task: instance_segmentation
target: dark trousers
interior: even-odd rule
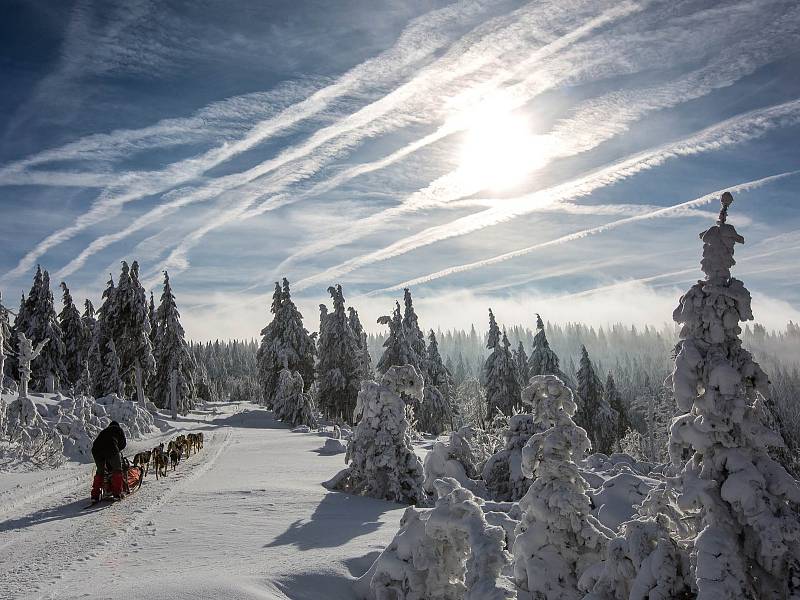
[[[93,458],[94,458],[98,475],[105,476],[106,470],[110,473],[117,471],[122,472],[122,464],[121,455],[118,453],[114,453],[109,456],[99,456],[93,453]]]

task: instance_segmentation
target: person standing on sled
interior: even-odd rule
[[[111,487],[112,495],[116,498],[121,498],[123,494],[122,450],[126,447],[126,437],[118,422],[113,421],[99,433],[92,446],[92,454],[96,464],[96,473],[92,484],[91,497],[92,501],[99,500],[106,472],[111,471]]]

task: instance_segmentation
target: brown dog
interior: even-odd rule
[[[133,464],[135,466],[139,466],[142,470],[142,476],[143,478],[147,476],[149,470],[149,466],[151,461],[152,452],[153,451],[149,450],[140,452],[134,455]]]
[[[156,479],[158,479],[160,475],[166,478],[169,460],[168,456],[164,451],[164,444],[162,443],[152,450],[152,461],[155,468],[156,475]]]

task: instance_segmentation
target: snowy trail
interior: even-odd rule
[[[86,502],[86,487],[32,503],[23,513],[0,523],[0,598],[187,598],[210,597],[286,599],[353,598],[352,578],[364,572],[395,532],[404,508],[395,504],[326,491],[320,484],[343,466],[343,456],[319,456],[325,437],[290,432],[263,410],[253,407],[241,413],[226,415],[199,425],[207,437],[206,447],[163,481],[148,477],[141,489],[122,503],[90,511],[79,511]]]
[[[158,482],[149,477],[141,489],[120,504],[104,506],[87,511],[80,510],[88,504],[87,494],[88,482],[85,478],[65,494],[52,494],[26,508],[26,514],[17,517],[7,516],[0,528],[4,539],[0,549],[0,563],[9,566],[0,573],[0,598],[22,597],[35,592],[45,583],[57,581],[61,571],[73,564],[88,560],[136,530],[147,520],[148,515],[177,493],[187,483],[209,468],[227,444],[229,432],[219,431],[210,435],[203,455],[196,455],[182,462],[178,470]]]

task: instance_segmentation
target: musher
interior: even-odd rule
[[[113,496],[118,499],[123,497],[124,493],[123,488],[122,451],[126,446],[126,440],[124,432],[118,422],[113,421],[99,433],[92,446],[92,454],[96,464],[96,473],[92,484],[91,497],[92,501],[98,501],[103,487],[106,471],[111,471],[111,491]]]

